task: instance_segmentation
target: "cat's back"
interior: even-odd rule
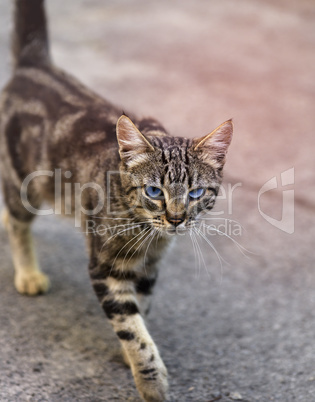
[[[43,156],[58,166],[66,158],[77,156],[82,160],[101,154],[107,149],[117,148],[116,133],[116,123],[122,111],[87,88],[70,75],[54,67],[48,66],[32,66],[28,67],[17,67],[11,79],[2,92],[0,102],[0,125],[2,144],[10,154],[18,149],[22,149],[24,155],[29,155],[30,163],[30,170],[39,165]],[[37,149],[36,159],[33,150],[35,145]]]
[[[115,125],[121,114],[121,110],[87,88],[72,76],[54,67],[40,66],[33,66],[29,67],[20,67],[16,69],[12,78],[4,89],[2,95],[1,110],[6,115],[18,114],[23,117],[25,114],[44,119],[47,121],[52,129],[57,128],[56,136],[61,134],[60,129],[64,128],[68,133],[71,126],[75,126],[76,136],[83,136],[90,131],[108,131],[108,139],[114,140],[115,129]],[[53,134],[54,133],[50,133],[50,138]]]

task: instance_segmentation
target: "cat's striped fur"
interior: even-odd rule
[[[87,238],[90,257],[89,272],[94,290],[122,345],[125,359],[130,366],[139,392],[146,401],[163,401],[167,392],[167,372],[156,347],[146,328],[143,317],[148,309],[148,300],[157,277],[157,263],[171,240],[170,232],[175,232],[177,227],[187,230],[195,225],[199,212],[212,209],[221,180],[225,156],[232,134],[232,123],[228,120],[207,136],[194,140],[170,136],[159,122],[151,118],[139,119],[122,114],[121,110],[94,93],[53,65],[50,58],[43,0],[15,0],[15,25],[13,49],[14,69],[12,78],[2,92],[0,103],[0,166],[5,205],[4,222],[9,234],[15,270],[15,286],[19,292],[31,295],[47,291],[49,284],[48,279],[41,271],[35,258],[30,230],[30,224],[34,216],[22,203],[20,192],[23,180],[35,171],[53,172],[39,175],[30,181],[26,194],[31,205],[37,209],[45,201],[61,205],[61,213],[74,215],[76,210],[74,192],[69,193],[69,185],[95,183],[105,192],[110,190],[110,198],[106,198],[100,210],[95,211],[99,201],[97,192],[90,188],[82,191],[82,207],[93,215],[80,212],[81,227],[86,228],[86,221],[91,219],[94,227],[103,222],[116,232],[102,232],[88,231]],[[163,189],[164,198],[152,199],[145,192],[146,185]],[[197,200],[190,200],[188,193],[195,188],[205,188],[204,196]],[[56,169],[59,169],[61,198],[55,198],[56,184]],[[111,179],[109,184],[108,171],[119,171]]]

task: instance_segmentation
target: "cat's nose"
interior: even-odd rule
[[[176,215],[166,215],[166,218],[168,222],[175,226],[177,226],[181,224],[185,219],[185,216],[183,215],[178,215],[174,214]]]

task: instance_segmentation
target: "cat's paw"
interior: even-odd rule
[[[167,370],[161,359],[158,363],[151,367],[143,368],[145,369],[139,369],[135,375],[135,382],[138,390],[143,399],[147,402],[161,402],[166,400],[168,389]]]
[[[14,281],[16,289],[19,293],[28,295],[33,296],[47,292],[49,288],[50,284],[49,278],[45,274],[38,270],[28,273],[22,272],[24,273],[16,273]]]

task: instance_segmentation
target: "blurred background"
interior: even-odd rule
[[[226,164],[224,185],[215,210],[226,226],[219,228],[233,238],[209,235],[211,242],[226,261],[221,268],[215,253],[204,240],[199,240],[205,262],[199,263],[189,238],[180,238],[172,252],[164,259],[149,321],[152,335],[159,346],[170,375],[170,401],[244,400],[249,401],[315,401],[314,343],[315,333],[315,274],[314,270],[315,214],[314,102],[315,98],[315,3],[311,0],[239,0],[205,1],[85,0],[47,1],[52,55],[56,64],[114,103],[141,116],[154,116],[174,135],[189,137],[205,135],[225,120],[233,117],[235,133]],[[52,217],[38,219],[33,229],[43,269],[51,276],[52,288],[48,295],[33,299],[17,295],[13,286],[13,272],[7,238],[2,228],[0,232],[0,335],[0,400],[48,400],[139,401],[131,375],[120,363],[118,343],[103,315],[89,283],[82,237],[69,224]],[[10,75],[9,33],[11,26],[11,2],[0,2],[0,87],[4,86]],[[235,241],[247,249],[244,256]],[[233,232],[236,223],[242,226],[240,232]]]

